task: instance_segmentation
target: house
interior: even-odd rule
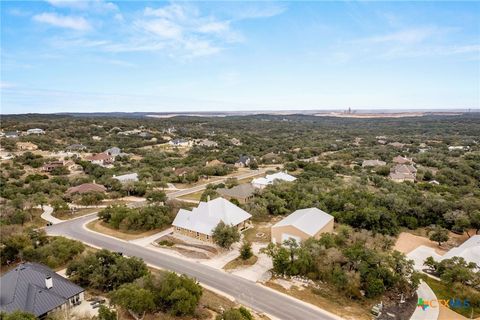
[[[8,138],[18,138],[18,132],[16,131],[8,131],[10,132],[5,132],[5,137]]]
[[[126,174],[118,176],[114,175],[113,174],[113,178],[119,181],[123,184],[126,183],[137,182],[139,181],[137,173],[129,173],[131,174]]]
[[[183,235],[198,239],[203,241],[212,242],[212,234],[214,229],[221,221],[228,225],[235,226],[240,231],[246,229],[252,215],[225,199],[220,197],[207,202],[200,202],[197,208],[195,208],[191,211],[183,209],[180,209],[175,218],[172,224],[174,228],[174,232]]]
[[[476,263],[480,267],[480,239],[480,235],[474,235],[459,246],[451,249],[442,256],[436,252],[433,248],[422,245],[419,246],[415,249],[407,254],[407,258],[414,261],[414,268],[419,271],[421,271],[425,269],[424,261],[429,257],[432,257],[435,261],[439,262],[446,259],[450,259],[456,256],[464,259],[468,263]],[[480,268],[476,270],[480,270]]]
[[[398,142],[394,142],[387,144],[390,145],[396,148],[402,148],[406,145],[405,144]]]
[[[70,187],[66,192],[67,195],[71,195],[76,193],[81,194],[92,192],[100,192],[105,194],[106,190],[105,186],[94,183],[85,183],[74,187]]]
[[[480,270],[480,235],[474,235],[459,246],[451,249],[446,254],[441,257],[441,260],[450,259],[455,256],[464,258],[467,263],[471,262],[476,263]]]
[[[471,148],[468,146],[449,146],[448,149],[450,151],[459,150],[466,151],[467,151]]]
[[[96,165],[104,166],[110,164],[114,162],[114,157],[106,153],[99,153],[91,156],[87,156],[85,159],[93,164],[98,164]]]
[[[177,147],[188,147],[192,146],[193,142],[188,140],[180,139],[173,139],[168,142],[168,144]]]
[[[219,160],[215,159],[214,160],[208,161],[206,161],[205,166],[207,167],[211,167],[218,166],[226,164],[225,163]]]
[[[63,167],[64,165],[63,161],[55,161],[47,163],[42,166],[42,171],[49,172],[50,172],[54,169],[59,167]]]
[[[230,141],[233,145],[238,146],[242,145],[242,144],[240,140],[236,138],[232,138]]]
[[[242,157],[241,155],[235,164],[235,167],[248,167],[252,161],[256,160],[255,159],[248,156],[242,155]]]
[[[103,139],[99,136],[92,136],[92,140],[96,141],[100,141]]]
[[[397,182],[401,182],[408,181],[413,182],[415,181],[417,169],[412,165],[410,164],[397,164],[392,168],[390,173],[389,176],[392,181]]]
[[[384,145],[388,142],[387,141],[382,139],[381,139],[376,142],[383,145]]]
[[[29,142],[17,142],[16,145],[19,150],[26,151],[33,151],[38,149],[38,147],[36,144]]]
[[[210,147],[210,148],[219,146],[218,145],[218,143],[214,141],[212,141],[208,139],[204,139],[198,142],[197,141],[197,145],[205,147]]]
[[[379,160],[364,160],[362,163],[362,167],[368,167],[385,166],[386,164],[386,162]]]
[[[173,168],[173,171],[176,176],[178,176],[182,177],[186,175],[189,171],[189,169],[185,168],[179,168],[177,169]]]
[[[282,159],[281,159],[280,155],[277,154],[273,152],[271,152],[262,156],[261,159],[262,163],[269,164],[273,164],[281,162]]]
[[[113,157],[114,158],[118,156],[124,156],[128,155],[127,153],[123,153],[120,148],[116,147],[111,147],[103,152]]]
[[[16,311],[22,311],[34,314],[36,317],[43,318],[48,314],[54,311],[67,309],[75,306],[81,303],[84,299],[84,289],[61,276],[46,266],[35,263],[23,263],[3,275],[0,279],[0,311],[8,313]]]
[[[249,199],[253,198],[255,192],[255,188],[249,183],[245,183],[233,187],[229,189],[227,188],[222,188],[216,189],[216,191],[219,195],[228,200],[234,199],[238,200],[238,202],[242,204],[246,203]]]
[[[331,215],[317,208],[307,208],[303,209],[297,210],[271,227],[271,241],[274,243],[281,244],[286,240],[291,238],[296,240],[297,244],[311,237],[319,239],[322,233],[333,232],[334,222],[334,217]]]
[[[66,150],[71,152],[76,151],[82,151],[86,149],[86,148],[87,147],[82,144],[71,144],[73,145],[69,145],[66,149]]]
[[[28,129],[26,133],[27,135],[36,134],[36,135],[45,134],[45,131],[42,129],[38,128],[34,128],[32,129]]]
[[[281,181],[292,182],[296,180],[295,176],[290,175],[285,172],[279,172],[272,174],[268,175],[267,174],[265,178],[257,178],[252,180],[251,183],[253,187],[261,189],[265,188],[267,185],[271,185],[272,184],[276,181]]]
[[[11,153],[3,151],[0,151],[0,160],[10,160],[14,158],[14,157]]]
[[[151,138],[152,136],[152,134],[151,133],[146,131],[143,131],[139,133],[139,136],[143,138]]]
[[[409,158],[401,156],[395,156],[392,161],[395,163],[400,164],[408,164],[413,163],[415,162],[411,159],[413,158]]]

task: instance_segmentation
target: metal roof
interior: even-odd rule
[[[12,312],[18,310],[32,313],[36,316],[40,316],[66,303],[68,299],[84,291],[84,289],[62,277],[49,268],[43,265],[35,263],[24,263],[3,275],[0,279],[0,310],[8,312]],[[45,280],[49,275],[52,279],[53,286],[49,289],[47,289]]]
[[[272,228],[286,226],[292,226],[302,231],[311,236],[313,236],[327,224],[335,218],[333,216],[317,208],[313,208],[299,209],[294,212],[282,220],[275,224]]]
[[[172,224],[174,226],[198,232],[209,235],[211,235],[214,228],[222,221],[228,225],[236,225],[252,217],[249,213],[225,199],[220,197],[208,202],[200,202],[198,207],[190,211],[184,209],[180,209],[176,216],[176,217]]]

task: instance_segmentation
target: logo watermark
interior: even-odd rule
[[[430,307],[431,308],[436,308],[443,305],[444,306],[448,308],[454,309],[459,308],[467,308],[471,306],[469,300],[467,299],[463,299],[465,300],[454,298],[446,299],[424,300],[423,298],[419,298],[418,300],[417,307],[421,307],[424,311]]]

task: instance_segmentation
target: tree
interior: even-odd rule
[[[430,233],[429,238],[432,242],[433,241],[437,242],[440,247],[441,245],[441,243],[444,242],[448,241],[449,237],[448,234],[448,230],[444,228],[438,227],[437,227]]]
[[[128,258],[106,250],[99,251],[90,253],[72,261],[67,267],[66,273],[72,281],[82,286],[105,291],[115,290],[123,284],[131,282],[148,274],[148,269],[143,261],[135,257]]]
[[[247,260],[253,256],[252,248],[251,243],[245,240],[242,245],[240,249],[240,256],[243,260]]]
[[[162,191],[150,191],[146,193],[146,197],[149,202],[159,203],[160,202],[164,202],[168,199],[167,198],[166,194]]]
[[[233,177],[229,178],[228,177],[225,181],[225,187],[229,189],[238,185],[239,183],[237,178]]]
[[[118,305],[125,309],[129,310],[135,313],[135,314],[144,316],[146,312],[154,311],[155,307],[154,296],[152,292],[143,288],[141,288],[136,284],[132,283],[128,283],[122,285],[116,290],[111,293],[111,301],[114,305]]]
[[[202,194],[200,200],[201,201],[207,201],[212,200],[220,196],[219,195],[214,189],[207,188]]]
[[[5,320],[36,320],[37,318],[32,314],[27,312],[19,311],[15,311],[11,313],[5,313],[1,312],[0,315],[0,319]]]
[[[157,301],[169,310],[175,316],[193,314],[199,302],[202,292],[201,286],[194,280],[184,275],[179,276],[174,273],[170,272],[161,280],[161,282],[157,292]]]
[[[254,319],[252,315],[249,310],[248,310],[244,307],[237,308],[239,309],[232,308],[223,312],[222,314],[217,316],[215,320],[252,320]]]
[[[472,228],[476,229],[476,234],[478,234],[480,230],[480,210],[476,210],[470,214],[470,224]]]
[[[98,319],[101,320],[117,320],[117,316],[115,310],[112,310],[107,307],[101,304],[98,313]]]
[[[228,249],[230,249],[231,245],[236,242],[240,240],[240,235],[237,227],[230,225],[226,225],[222,220],[215,228],[212,235],[215,243],[221,247]]]

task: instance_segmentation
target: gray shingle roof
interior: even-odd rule
[[[216,190],[220,195],[233,197],[236,198],[241,198],[243,199],[248,198],[253,195],[254,191],[255,193],[255,188],[249,183],[244,183],[246,184],[241,184],[233,187],[229,189],[225,188],[221,188]]]
[[[85,290],[54,272],[54,271],[43,265],[35,263],[25,263],[20,265],[3,275],[0,279],[0,310],[8,312],[19,310],[32,313],[36,316],[40,316],[66,303],[68,299],[84,291]],[[49,289],[46,288],[45,280],[48,276],[52,277],[53,287]]]

